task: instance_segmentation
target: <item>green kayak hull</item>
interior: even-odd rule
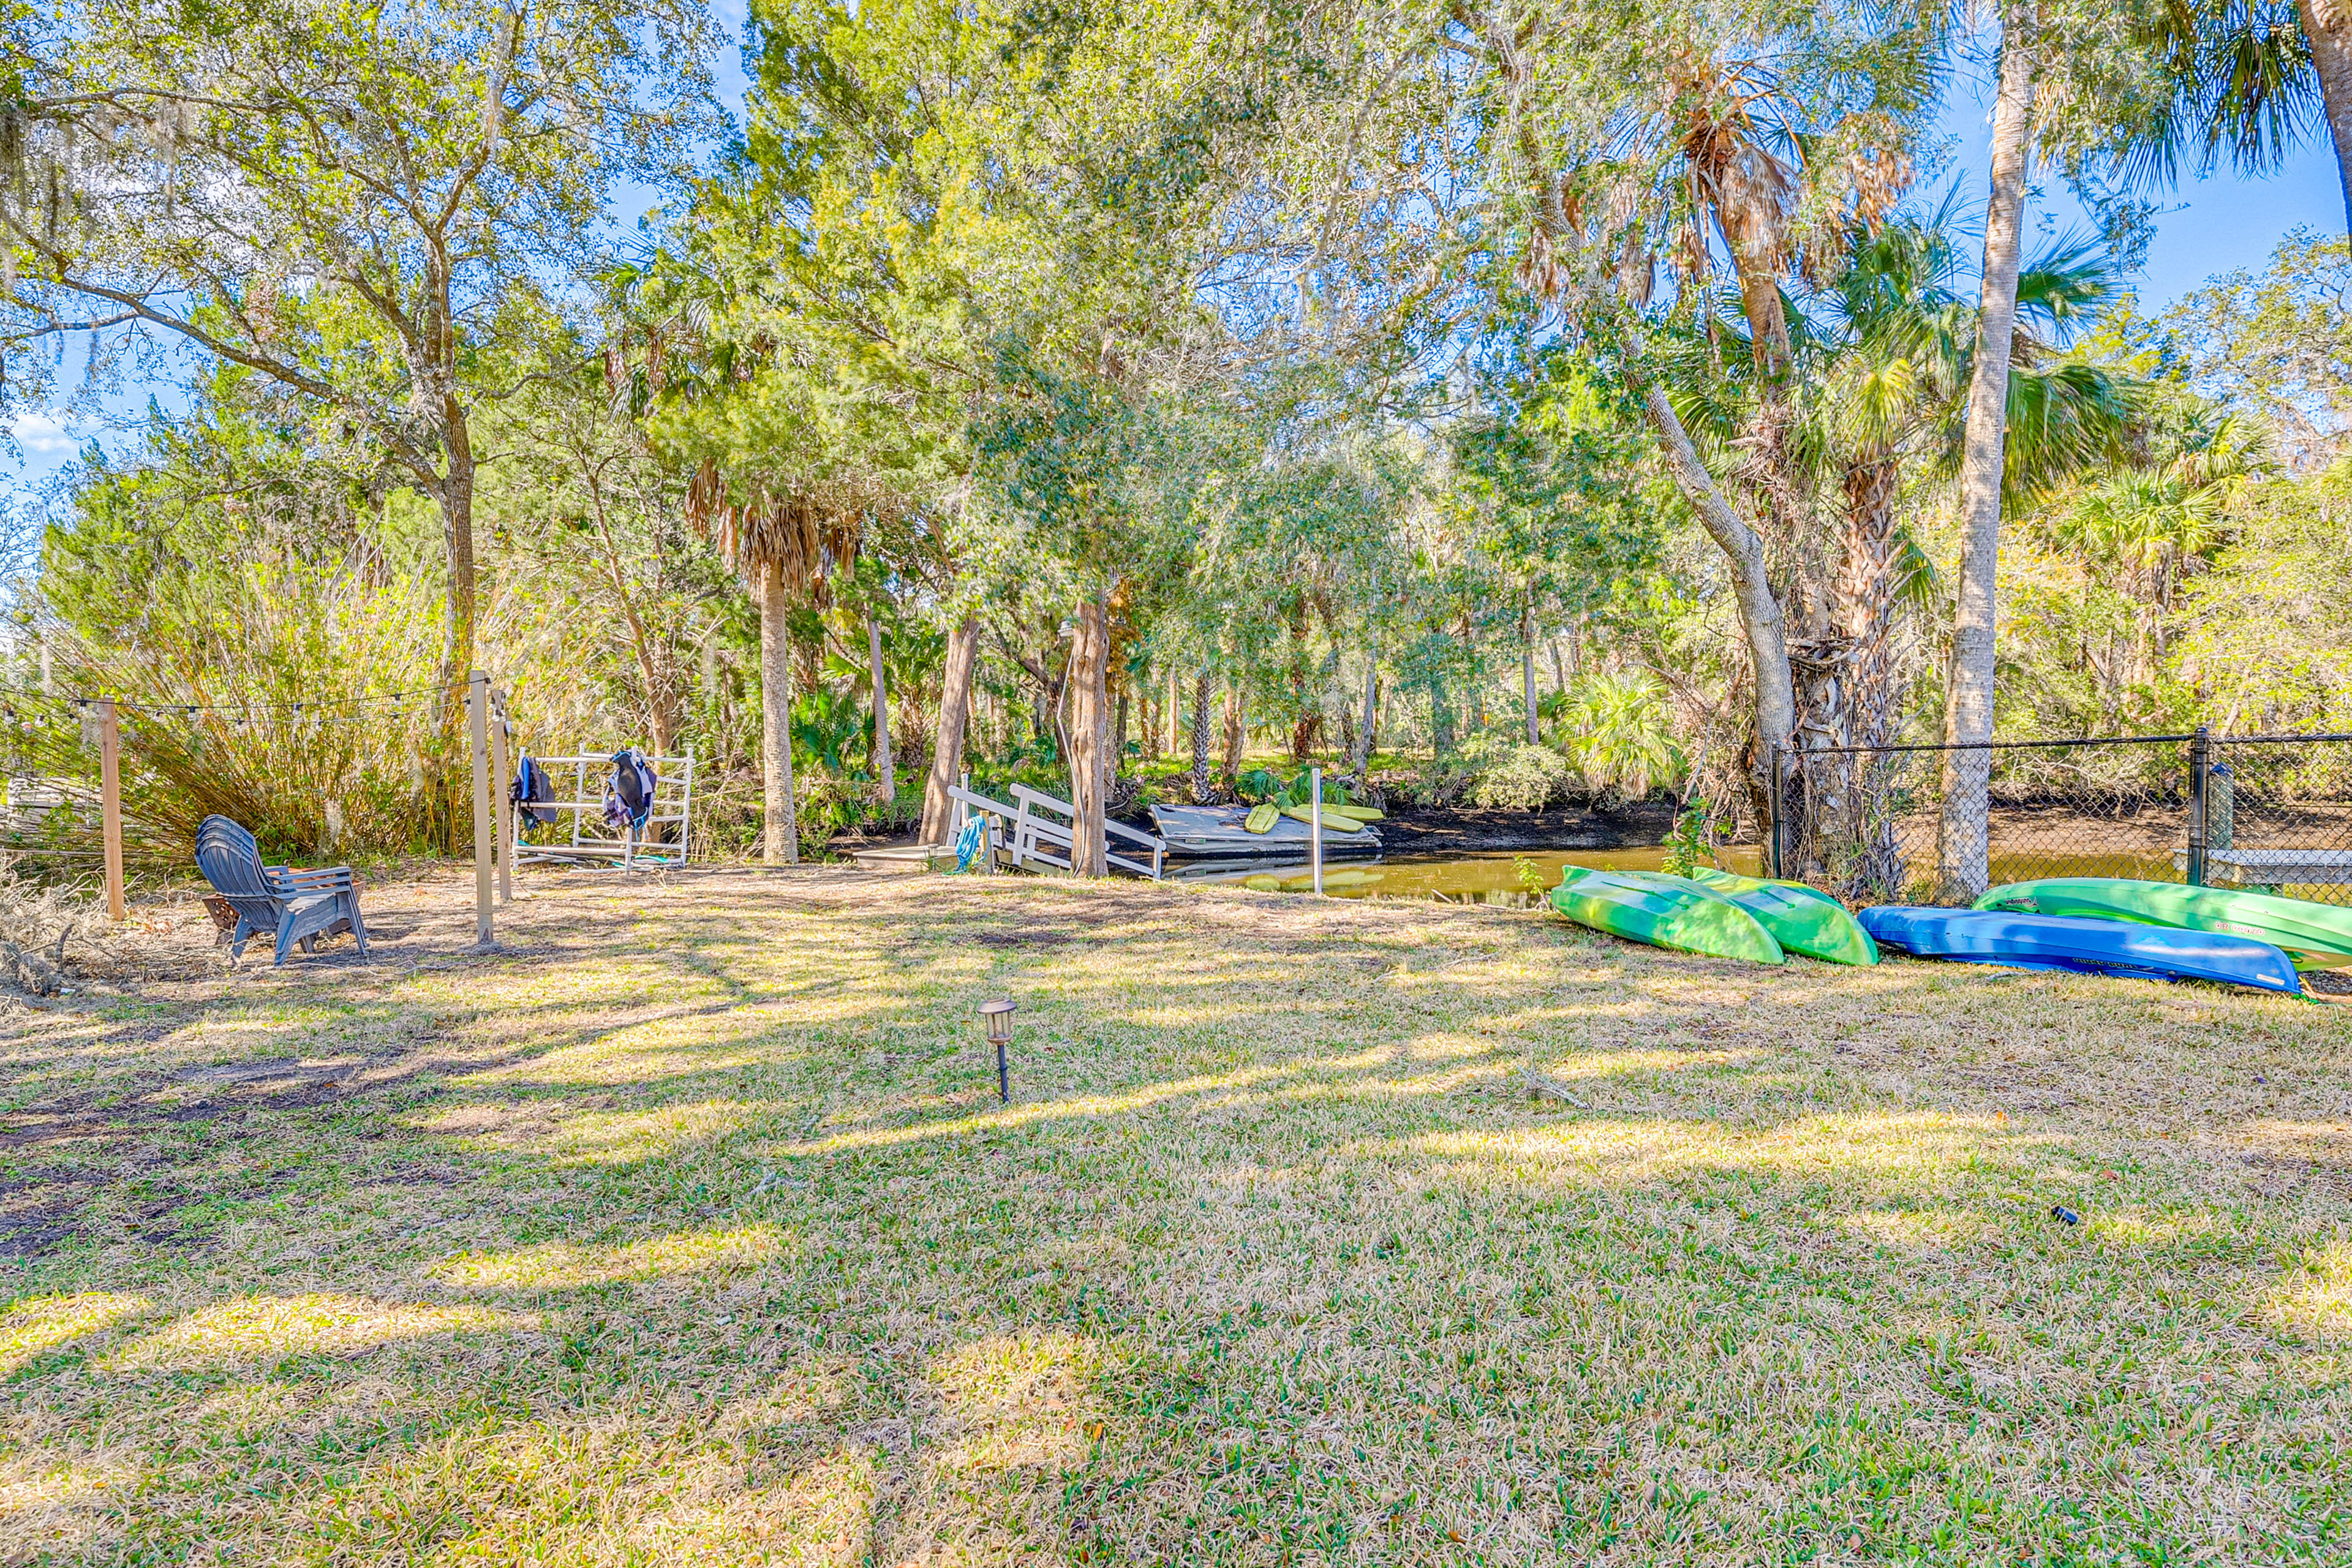
[[[1787,952],[1824,962],[1863,966],[1877,963],[1880,956],[1876,943],[1842,903],[1825,892],[1802,883],[1757,879],[1710,868],[1696,868],[1690,879],[1734,901],[1753,915]]]
[[[1553,908],[1571,921],[1606,933],[1651,945],[1706,955],[1774,964],[1784,963],[1782,949],[1762,924],[1738,904],[1695,883],[1650,873],[1601,871],[1571,866],[1564,868],[1562,883],[1549,895]]]
[[[2298,969],[2321,969],[2352,965],[2352,908],[2273,895],[2145,880],[2070,877],[2022,882],[1995,888],[1976,900],[1975,909],[2106,919],[2242,936],[2267,942],[2286,952]]]

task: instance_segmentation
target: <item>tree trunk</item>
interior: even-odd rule
[[[799,858],[790,729],[792,647],[783,574],[781,563],[772,559],[760,563],[760,586],[764,834],[763,864],[798,864]]]
[[[1223,779],[1229,787],[1236,782],[1245,741],[1243,703],[1237,686],[1228,683],[1225,695],[1222,765]]]
[[[445,610],[444,647],[436,681],[440,741],[436,754],[427,764],[426,790],[445,854],[461,855],[470,841],[469,788],[463,767],[467,682],[476,657],[476,577],[471,512],[475,473],[461,406],[452,398],[445,399],[445,410],[455,409],[455,423],[449,426],[447,470],[432,490],[442,514],[449,581]]]
[[[2338,175],[2347,226],[2352,226],[2352,5],[2346,0],[2297,0],[2297,11],[2319,78],[2326,118],[2338,163]]]
[[[1996,586],[2004,460],[2006,408],[2014,328],[2025,184],[2028,173],[2033,85],[2030,10],[2022,0],[2014,0],[2002,10],[2003,35],[1993,133],[1979,327],[1965,425],[1961,487],[1962,552],[1949,667],[1945,739],[1951,745],[1981,748],[1991,739],[1994,718]],[[1945,752],[1938,874],[1944,897],[1971,900],[1989,887],[1989,750],[1976,749]]]
[[[873,760],[876,775],[876,803],[887,815],[895,798],[895,776],[883,657],[883,645],[877,620],[871,614],[867,615],[870,671],[873,692]]]
[[[1377,657],[1368,650],[1366,677],[1360,719],[1354,754],[1351,760],[1351,774],[1361,783],[1369,786],[1369,759],[1374,749],[1374,735],[1377,720],[1377,690],[1378,670]]]
[[[1522,679],[1525,728],[1527,743],[1533,746],[1540,743],[1536,682],[1535,637],[1531,617],[1523,616]]]
[[[1751,349],[1760,393],[1755,421],[1739,444],[1747,450],[1739,472],[1768,532],[1768,563],[1776,552],[1786,566],[1790,605],[1801,627],[1814,626],[1814,584],[1804,542],[1804,521],[1800,498],[1801,485],[1791,441],[1795,414],[1788,392],[1794,352],[1780,285],[1783,258],[1776,253],[1745,251],[1735,244],[1731,251],[1743,314],[1750,326]]]
[[[1108,876],[1106,819],[1108,790],[1108,703],[1107,679],[1109,642],[1107,608],[1101,598],[1090,597],[1081,604],[1072,648],[1068,683],[1072,693],[1069,763],[1074,813],[1072,867],[1077,877],[1096,878]]]
[[[583,465],[585,486],[602,544],[604,562],[629,632],[631,645],[645,685],[654,754],[670,755],[677,728],[669,706],[669,685],[657,670],[651,640],[628,588],[620,556],[601,497],[601,486],[593,468]]]
[[[1172,758],[1184,754],[1180,728],[1182,721],[1183,710],[1181,694],[1181,676],[1172,667],[1169,673],[1167,712],[1167,755]]]
[[[1794,726],[1795,702],[1784,617],[1769,579],[1762,542],[1733,510],[1702,464],[1664,392],[1653,386],[1644,395],[1644,411],[1661,439],[1673,478],[1712,539],[1723,552],[1731,566],[1737,601],[1749,647],[1756,679],[1759,739],[1787,759]]]
[[[926,844],[944,844],[953,815],[948,789],[958,782],[963,752],[980,627],[977,616],[968,616],[952,631],[948,644],[935,746],[927,785],[919,841]]]
[[[1194,804],[1206,804],[1210,797],[1210,764],[1211,750],[1210,700],[1212,682],[1210,675],[1203,670],[1196,678],[1191,721],[1192,784]]]
[[[1319,742],[1320,717],[1319,705],[1310,700],[1310,674],[1307,658],[1307,601],[1303,595],[1295,602],[1290,617],[1292,640],[1290,675],[1295,719],[1290,738],[1290,752],[1293,763],[1305,763]]]
[[[1900,482],[1899,462],[1890,457],[1874,454],[1848,464],[1844,476],[1846,515],[1840,575],[1835,584],[1833,630],[1852,649],[1843,679],[1844,725],[1835,735],[1841,744],[1873,748],[1888,743],[1896,706],[1895,514]]]

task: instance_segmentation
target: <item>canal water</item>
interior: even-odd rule
[[[1665,848],[1654,846],[1617,849],[1560,848],[1508,852],[1391,857],[1379,861],[1327,861],[1324,890],[1337,897],[1414,899],[1527,909],[1536,902],[1521,882],[1517,867],[1522,859],[1532,865],[1547,891],[1559,883],[1564,864],[1601,869],[1662,870]],[[2118,877],[2177,882],[2180,874],[2166,855],[2120,853],[2099,856],[1996,855],[1990,865],[1993,884],[2057,876]],[[1304,891],[1312,889],[1311,874],[1306,863],[1234,865],[1229,861],[1219,868],[1175,868],[1171,875],[1183,879],[1234,883],[1265,890]],[[1760,876],[1760,852],[1756,846],[1718,848],[1718,860],[1727,869]],[[2335,901],[2333,889],[2285,889],[2296,895]],[[1924,880],[1931,868],[1914,863],[1913,872]]]
[[[1661,869],[1666,851],[1655,846],[1615,850],[1551,849],[1424,857],[1394,857],[1373,862],[1327,862],[1324,881],[1327,895],[1352,898],[1393,898],[1526,908],[1535,901],[1519,879],[1517,866],[1522,859],[1533,865],[1546,890],[1559,885],[1565,864],[1601,869]],[[1193,879],[1234,883],[1265,890],[1302,891],[1312,889],[1311,872],[1304,863],[1205,871]],[[1719,852],[1727,868],[1755,875],[1759,859],[1757,848],[1735,847]]]

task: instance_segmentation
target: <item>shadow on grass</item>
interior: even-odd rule
[[[154,1268],[137,1308],[49,1301],[31,1316],[16,1390],[68,1389],[160,1478],[191,1442],[244,1446],[241,1530],[343,1542],[359,1557],[465,1542],[478,1556],[612,1540],[886,1561],[955,1539],[976,1550],[1450,1559],[1685,1555],[1960,1558],[1988,1543],[2102,1560],[2103,1530],[2186,1552],[2200,1505],[2168,1478],[2218,1472],[2243,1518],[2272,1521],[2294,1478],[2339,1368],[2297,1363],[2278,1332],[2326,1341],[2347,1273],[2316,1242],[2337,1204],[2237,1192],[2179,1160],[2119,1151],[2101,1122],[2000,1121],[1994,1084],[1944,1080],[1885,1014],[1937,1008],[1992,1042],[2021,1026],[2010,990],[1928,973],[1779,973],[1632,955],[1492,923],[1440,956],[1391,931],[1280,937],[1310,949],[1198,954],[1165,934],[1023,948],[973,947],[957,916],[897,913],[898,938],[780,953],[773,916],[698,914],[665,967],[720,996],[562,1027],[585,1003],[520,1003],[506,1026],[535,1037],[456,1054],[394,1142],[460,1168],[463,1189],[409,1234],[331,1247],[370,1215],[325,1184],[279,1224],[326,1247],[263,1284],[214,1266]],[[348,1119],[394,1097],[359,1093],[338,1107],[248,1111],[239,1144],[350,1157]],[[971,1007],[1007,990],[1024,1000],[1016,1105],[998,1110]],[[1529,1055],[1593,1104],[1529,1107],[1513,1075]],[[2281,1123],[2275,1137],[2344,1165],[2331,1124]],[[2200,1433],[2189,1403],[2224,1375],[2239,1401]],[[1870,1037],[1873,1068],[1839,1066],[1828,1044],[1842,1027]],[[135,1529],[155,1545],[197,1516],[152,1503]]]

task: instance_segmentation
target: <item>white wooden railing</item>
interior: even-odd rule
[[[1003,826],[998,836],[1001,850],[1016,869],[1031,862],[1066,871],[1073,867],[1075,808],[1071,804],[1016,784],[1012,791],[1018,805],[1008,805],[970,791],[968,774],[964,785],[949,787],[948,794],[958,808],[951,831],[958,834],[971,813],[977,811],[998,818]],[[1150,879],[1163,879],[1167,846],[1164,839],[1107,820],[1105,847],[1107,864]],[[1111,851],[1108,843],[1112,837],[1139,845],[1151,851],[1149,863]],[[1055,821],[1050,813],[1057,813],[1069,822]]]

